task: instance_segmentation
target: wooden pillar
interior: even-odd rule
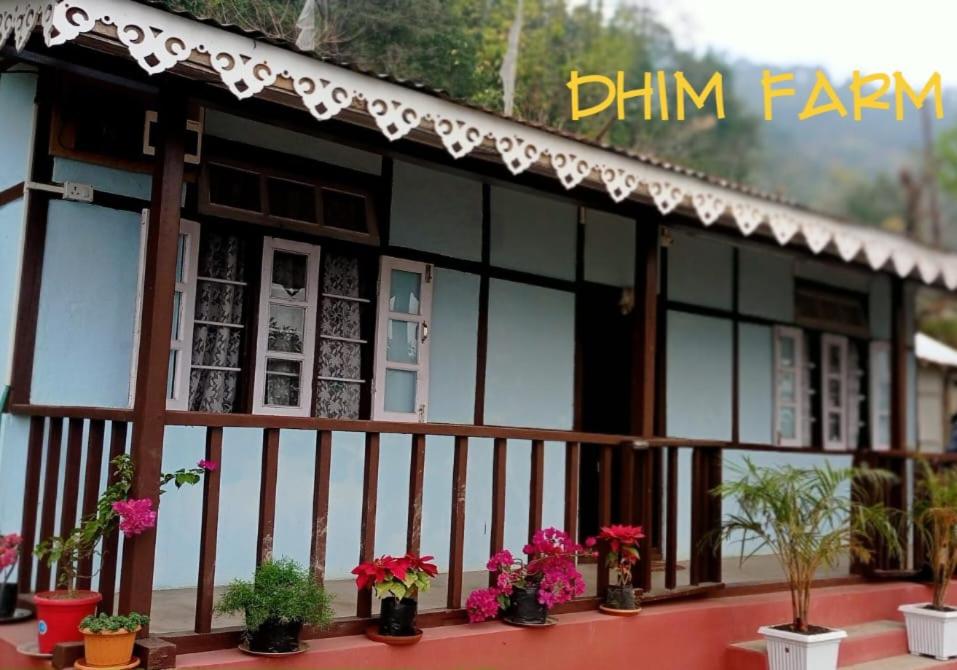
[[[633,313],[632,350],[631,433],[643,437],[654,437],[656,409],[656,370],[658,334],[659,223],[657,219],[636,222],[635,285],[635,307]],[[635,464],[634,451],[629,449],[624,463],[629,463],[628,471],[623,468],[624,476],[632,478],[637,488],[635,503],[640,514],[639,521],[646,532],[639,549],[641,559],[633,576],[635,584],[647,589],[651,582],[652,552],[652,527],[659,521],[654,518],[652,495],[653,486],[651,476],[652,460],[649,454],[643,454],[641,461],[642,477],[638,479]]]
[[[915,390],[909,388],[908,379],[909,328],[906,304],[906,286],[903,279],[894,278],[892,289],[892,322],[890,362],[891,366],[891,412],[890,421],[891,449],[902,452],[907,450],[908,432],[908,398]],[[899,483],[891,486],[886,498],[886,504],[895,509],[906,509],[907,500],[906,459],[898,458],[889,458],[879,465],[892,471],[899,479]],[[902,566],[900,558],[891,558],[886,551],[879,551],[879,567],[886,569],[898,569]],[[900,537],[906,551],[907,536],[905,530]]]
[[[184,141],[187,101],[175,91],[163,90],[160,100],[158,139],[152,181],[152,192],[146,250],[140,342],[134,404],[131,455],[136,470],[131,494],[132,498],[151,498],[158,506],[165,422],[167,376],[181,202],[184,166]],[[124,541],[119,608],[121,613],[135,612],[150,613],[156,540],[156,530],[151,530]]]

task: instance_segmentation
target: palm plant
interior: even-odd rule
[[[920,462],[923,474],[917,485],[912,510],[915,531],[922,542],[933,575],[933,610],[946,611],[945,600],[951,577],[957,569],[957,469],[945,467],[935,470],[925,459]]]
[[[775,555],[783,570],[790,589],[793,619],[790,630],[808,634],[811,584],[818,569],[823,566],[835,566],[841,558],[848,554],[865,564],[873,559],[875,540],[881,541],[891,556],[900,553],[899,534],[894,512],[876,500],[876,495],[895,480],[894,475],[886,471],[866,468],[835,468],[828,464],[811,468],[779,467],[760,467],[745,458],[744,465],[733,468],[736,477],[713,489],[713,495],[737,500],[740,510],[725,517],[716,539],[720,542],[740,535],[741,562],[766,549]]]

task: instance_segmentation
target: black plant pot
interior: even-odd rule
[[[635,591],[634,587],[630,586],[609,586],[606,591],[605,606],[612,609],[623,610],[633,610],[638,609],[636,602]]]
[[[407,636],[413,636],[417,634],[415,624],[417,612],[417,601],[409,598],[404,598],[400,600],[395,597],[389,597],[382,600],[379,627],[379,634],[386,636],[400,637]]]
[[[505,616],[514,623],[523,624],[545,624],[547,620],[547,608],[538,601],[539,586],[531,586],[523,588],[514,586],[510,597],[510,604]]]
[[[18,585],[14,582],[0,584],[0,619],[13,617],[17,608],[18,592]]]
[[[251,651],[263,653],[285,653],[297,651],[299,647],[302,622],[283,623],[275,619],[267,619],[256,631],[247,631],[246,635],[248,646]]]

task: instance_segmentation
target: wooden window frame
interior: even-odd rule
[[[258,414],[307,417],[311,415],[313,389],[315,378],[316,328],[320,287],[319,282],[320,247],[314,244],[267,236],[263,240],[262,263],[260,269],[260,290],[257,314],[256,356],[254,374],[252,412]],[[268,351],[268,317],[270,304],[278,300],[270,296],[274,254],[276,250],[305,256],[307,260],[306,281],[306,302],[295,304],[305,308],[302,354]],[[265,404],[266,363],[268,358],[300,361],[300,382],[299,405],[295,407],[278,406]]]
[[[375,368],[373,390],[373,420],[423,423],[428,421],[430,346],[429,326],[431,319],[433,283],[433,268],[431,264],[383,255],[380,262],[380,277],[378,287],[375,350]],[[389,323],[391,319],[419,323],[418,361],[415,365],[387,361],[387,334]],[[387,368],[417,372],[414,411],[410,413],[387,411],[385,407],[385,380]],[[419,315],[391,311],[389,303],[391,292],[391,270],[399,270],[421,275]]]
[[[377,204],[380,178],[300,158],[213,139],[206,142],[205,154],[199,176],[198,209],[204,214],[317,236],[376,246],[380,243]],[[257,175],[259,184],[260,211],[249,210],[211,201],[209,165],[217,165]],[[270,178],[293,182],[314,188],[316,222],[310,222],[276,215],[269,212],[268,182]],[[362,198],[365,204],[366,232],[353,231],[326,224],[323,217],[323,192],[334,191]],[[293,169],[280,169],[276,165],[293,166]]]
[[[805,403],[804,393],[805,359],[804,353],[805,349],[804,334],[801,329],[789,326],[775,326],[773,330],[773,386],[774,390],[773,417],[774,443],[780,446],[797,448],[805,446],[803,430]],[[789,438],[782,437],[781,433],[780,410],[783,404],[781,400],[779,375],[785,371],[791,371],[794,376],[794,403],[786,403],[794,408],[794,438]],[[784,367],[781,362],[781,349],[780,342],[781,338],[791,338],[794,342],[794,367]]]
[[[180,223],[179,236],[186,238],[183,254],[183,268],[182,281],[177,281],[174,275],[174,291],[181,294],[179,321],[180,325],[180,337],[176,338],[171,332],[170,350],[178,352],[173,380],[168,380],[168,389],[171,385],[173,396],[167,395],[166,406],[168,410],[187,410],[189,405],[190,383],[193,346],[193,330],[197,285],[200,232],[200,223],[183,218]],[[175,315],[172,323],[176,323]]]
[[[886,357],[887,365],[887,376],[889,381],[891,373],[891,342],[883,340],[869,342],[869,370],[870,374],[869,393],[870,442],[872,451],[891,451],[891,436],[890,429],[892,400],[888,397],[888,407],[886,411],[880,411],[881,383],[878,362],[882,354]],[[880,419],[882,415],[887,415],[888,431],[887,440],[880,440]]]
[[[846,337],[829,333],[821,334],[821,345],[820,349],[821,381],[819,393],[820,401],[821,442],[825,450],[844,451],[848,449],[849,427],[849,383],[850,379],[848,341]],[[831,439],[829,434],[830,414],[839,415],[840,439]],[[836,381],[840,384],[838,404],[831,404],[830,381]],[[832,369],[830,354],[831,349],[836,347],[839,352],[840,370]]]

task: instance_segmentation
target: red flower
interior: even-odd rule
[[[607,542],[611,551],[618,553],[622,546],[636,546],[639,540],[645,537],[641,526],[633,526],[617,524],[609,526],[603,527],[596,540]]]
[[[438,574],[438,567],[433,563],[434,557],[430,555],[424,556],[419,556],[412,554],[407,554],[405,558],[408,562],[408,568],[411,570],[417,570],[425,573],[428,577],[433,578]]]
[[[360,564],[352,570],[352,574],[357,575],[356,584],[358,589],[362,590],[374,584],[384,581],[391,577],[389,567],[385,565],[384,560],[381,558]]]

